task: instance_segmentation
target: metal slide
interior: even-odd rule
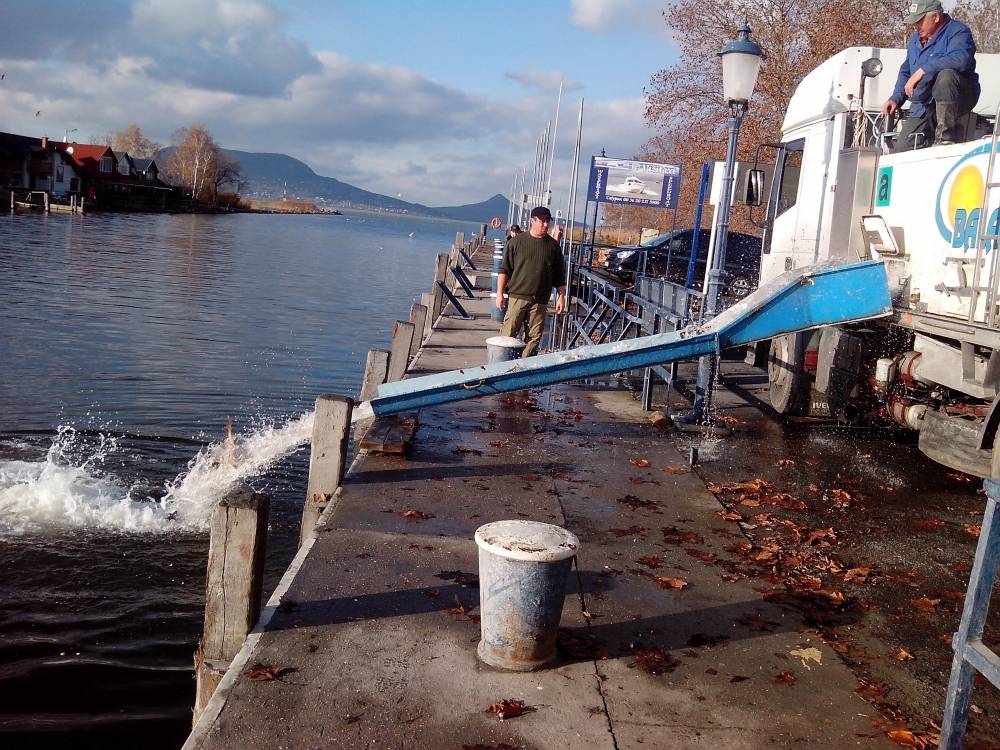
[[[361,417],[370,411],[380,417],[440,404],[684,360],[792,332],[833,324],[853,322],[891,315],[892,308],[885,267],[881,261],[866,261],[847,265],[828,262],[788,272],[737,303],[706,324],[677,331],[553,353],[382,384],[373,400],[355,410]]]

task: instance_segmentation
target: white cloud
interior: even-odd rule
[[[661,0],[571,0],[571,21],[576,26],[594,31],[603,31],[620,28],[639,27],[650,31],[661,32],[665,30],[662,15],[664,4]]]
[[[72,12],[68,40],[46,37],[44,29],[19,42],[0,23],[0,70],[6,72],[0,90],[2,130],[59,139],[75,128],[72,137],[82,141],[137,123],[150,138],[167,144],[176,129],[204,122],[222,146],[248,151],[285,153],[307,162],[315,171],[370,190],[429,205],[468,204],[510,189],[511,175],[522,163],[530,166],[537,137],[554,113],[554,98],[546,88],[563,76],[559,71],[528,71],[536,91],[505,98],[476,94],[429,79],[406,67],[356,61],[334,52],[313,52],[281,31],[281,15],[264,0],[178,0],[169,4],[156,0],[137,0],[134,5],[119,5],[115,14],[99,14],[107,24],[88,24],[87,14]],[[643,99],[636,97],[607,101],[588,99],[585,119],[584,160],[604,146],[617,155],[630,156],[648,137],[642,122]],[[564,95],[552,188],[558,196],[568,178],[578,103]],[[5,0],[0,17],[25,17],[34,3]],[[109,43],[117,36],[135,38],[137,29],[156,29],[155,40],[118,45]],[[566,94],[578,84],[568,80]]]

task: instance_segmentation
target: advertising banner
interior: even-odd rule
[[[664,164],[599,157],[593,157],[588,192],[588,199],[600,203],[625,204],[672,209],[676,207],[681,173],[680,165]]]

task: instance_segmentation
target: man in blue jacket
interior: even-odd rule
[[[897,149],[906,150],[964,141],[964,121],[977,102],[980,94],[979,78],[975,71],[976,46],[969,27],[945,14],[940,0],[916,0],[910,3],[904,22],[915,27],[908,44],[906,59],[901,67],[892,96],[883,104],[882,113],[887,119],[898,110],[908,98],[911,102],[910,112],[897,139]]]

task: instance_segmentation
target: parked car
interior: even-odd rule
[[[618,247],[610,250],[605,261],[605,269],[611,274],[627,282],[634,281],[636,274],[644,270],[642,264],[645,255],[644,275],[665,278],[674,283],[684,284],[687,278],[693,235],[693,229],[684,229],[655,236],[637,245]],[[727,286],[734,296],[742,297],[757,286],[761,256],[761,239],[738,232],[730,232],[727,248],[725,269],[728,273]],[[706,228],[700,231],[694,278],[697,285],[704,279],[705,269],[710,233]]]

